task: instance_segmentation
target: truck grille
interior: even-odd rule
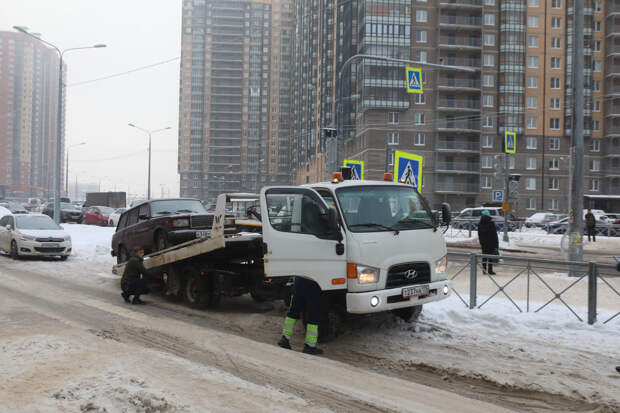
[[[191,219],[191,228],[208,228],[212,227],[213,221],[213,215],[194,215],[196,216],[191,216],[190,221]]]
[[[60,238],[36,238],[36,241],[39,242],[50,242],[59,243],[64,242],[64,239]]]
[[[417,263],[413,263],[399,264],[391,267],[388,272],[388,276],[386,284],[386,288],[393,288],[408,285],[425,284],[431,281],[430,267],[428,263],[421,262]]]

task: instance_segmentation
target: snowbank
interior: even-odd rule
[[[92,225],[70,224],[62,224],[63,229],[71,236],[73,249],[70,260],[74,260],[92,262],[96,262],[113,264],[114,260],[110,253],[111,249],[111,240],[116,228],[111,227],[101,227]]]

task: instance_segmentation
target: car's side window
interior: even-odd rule
[[[306,191],[286,190],[291,192],[285,193],[285,190],[270,190],[266,193],[266,198],[268,209],[268,215],[270,222],[274,229],[283,232],[289,232],[305,234],[311,234],[321,237],[329,235],[329,229],[327,221],[327,209],[321,199],[313,193]]]
[[[117,226],[117,231],[124,228],[126,226],[128,214],[125,214],[121,216]]]
[[[141,206],[140,206],[138,215],[140,223],[149,219],[142,219],[139,217],[144,216],[149,217],[150,215],[150,211],[149,204],[145,204]]]
[[[138,208],[132,209],[134,210],[129,211],[127,219],[127,226],[130,226],[136,224],[138,221]]]
[[[8,217],[4,217],[0,219],[0,228],[2,228],[6,227],[6,226],[8,222]]]

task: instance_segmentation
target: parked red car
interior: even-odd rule
[[[88,207],[84,213],[83,223],[90,225],[108,226],[108,221],[109,217],[115,210],[112,208],[104,206],[92,206]]]

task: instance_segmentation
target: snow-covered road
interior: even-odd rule
[[[326,358],[315,359],[293,352],[284,352],[274,345],[282,322],[283,304],[259,305],[247,297],[225,300],[217,311],[202,312],[188,309],[179,303],[169,303],[156,296],[149,297],[150,305],[139,307],[124,305],[118,293],[118,278],[110,273],[114,260],[109,254],[109,243],[114,229],[71,225],[64,226],[72,235],[75,254],[66,262],[29,260],[16,262],[0,256],[0,322],[7,327],[0,330],[0,375],[10,378],[0,383],[0,399],[6,406],[45,411],[96,411],[96,407],[116,411],[179,411],[350,410],[443,411],[499,411],[503,407],[518,411],[618,411],[620,407],[620,376],[613,368],[620,360],[620,320],[592,326],[577,321],[563,307],[552,305],[540,313],[519,314],[506,299],[494,299],[481,310],[468,310],[456,297],[426,306],[418,324],[405,323],[387,314],[350,321],[344,336],[325,346]],[[293,344],[299,348],[302,338],[299,330]],[[441,398],[457,404],[440,404]]]

